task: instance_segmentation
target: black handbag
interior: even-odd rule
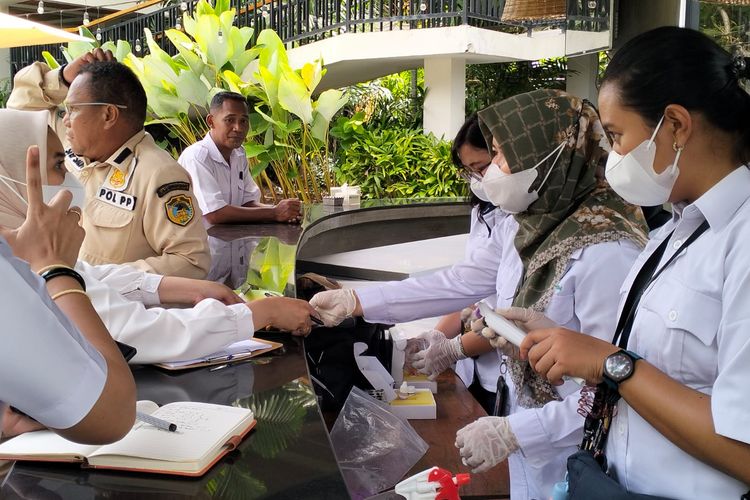
[[[602,467],[589,451],[579,451],[567,458],[568,484],[568,498],[578,500],[670,500],[666,497],[630,493],[604,471]]]

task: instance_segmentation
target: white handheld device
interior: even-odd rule
[[[479,309],[487,325],[498,334],[514,345],[519,347],[527,333],[514,323],[495,312],[490,306],[483,302],[479,302]]]
[[[485,324],[515,346],[519,347],[527,333],[513,322],[495,312],[490,306],[483,302],[479,302],[479,309],[484,318]],[[579,385],[584,385],[585,381],[581,378],[564,376],[563,380],[571,380]]]

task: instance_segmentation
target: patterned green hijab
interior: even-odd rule
[[[597,113],[590,103],[560,91],[550,90],[537,90],[507,99],[477,113],[488,145],[495,139],[506,159],[512,174],[533,168],[562,143],[566,143],[559,157],[554,154],[538,166],[538,175],[531,188],[536,190],[549,171],[549,176],[539,191],[539,198],[524,212],[513,215],[520,225],[514,241],[524,267],[522,280],[512,304],[545,312],[557,284],[565,273],[572,252],[602,242],[628,239],[643,247],[647,240],[647,227],[640,208],[627,203],[614,193],[603,178],[603,165],[610,148]],[[526,362],[515,361],[510,364],[511,374],[519,394],[519,403],[523,406],[540,406],[552,399],[559,399],[555,390],[532,371]]]

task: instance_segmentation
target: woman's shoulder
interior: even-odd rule
[[[636,243],[628,239],[600,242],[578,249],[571,254],[568,271],[577,274],[595,274],[599,275],[620,274],[627,271],[631,268],[643,249]]]

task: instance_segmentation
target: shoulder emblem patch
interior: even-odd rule
[[[173,196],[167,201],[165,203],[165,207],[167,218],[173,223],[180,226],[185,226],[194,218],[194,210],[192,198],[193,197],[183,194]]]
[[[118,168],[114,168],[109,178],[108,182],[115,188],[119,188],[125,185],[125,174],[120,170]]]
[[[168,193],[174,191],[188,191],[191,185],[187,182],[171,182],[163,185],[157,188],[156,192],[159,198],[164,196]]]

